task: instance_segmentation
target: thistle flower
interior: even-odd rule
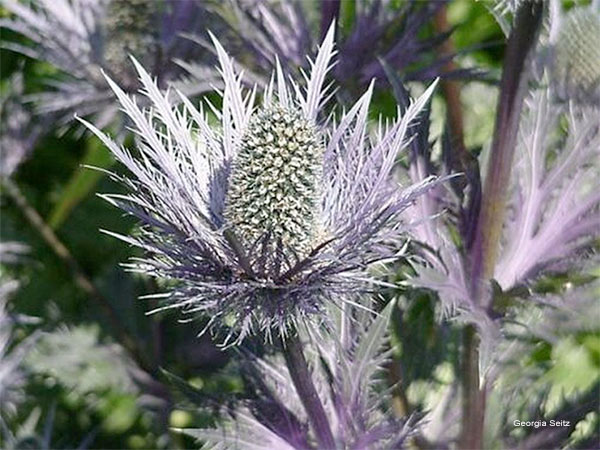
[[[0,21],[1,26],[14,31],[31,40],[32,44],[21,44],[14,42],[3,42],[4,47],[40,61],[48,62],[59,70],[58,78],[51,80],[43,92],[28,96],[28,100],[34,101],[40,114],[60,113],[63,123],[70,123],[75,112],[81,116],[96,115],[95,122],[102,127],[112,122],[118,113],[101,74],[101,69],[116,79],[126,90],[133,92],[135,88],[135,72],[127,58],[130,53],[152,68],[162,87],[181,76],[181,70],[173,60],[198,56],[198,49],[178,40],[179,34],[190,29],[203,19],[205,13],[201,3],[190,0],[133,0],[37,0],[30,6],[11,0],[3,0],[2,4],[14,17]],[[209,79],[196,88],[208,87]]]
[[[592,5],[586,8],[582,7],[575,7],[562,18],[553,46],[553,79],[562,98],[576,98],[581,101],[592,102],[600,102],[600,7]]]
[[[404,448],[404,444],[420,427],[415,417],[398,419],[391,412],[389,390],[378,376],[390,355],[389,346],[387,350],[389,317],[396,304],[392,300],[379,316],[358,307],[346,307],[342,312],[336,307],[329,308],[330,326],[326,329],[308,326],[303,333],[304,348],[310,360],[315,384],[324,403],[326,414],[334,429],[336,449],[371,449]],[[251,366],[245,372],[251,385],[260,396],[246,400],[233,409],[225,407],[217,428],[179,430],[205,443],[202,448],[237,449],[255,449],[260,441],[260,447],[288,449],[313,448],[313,438],[300,400],[294,388],[288,369],[281,358],[271,357],[261,359],[247,355]]]
[[[436,181],[433,177],[402,190],[391,176],[397,154],[405,147],[407,128],[433,93],[434,84],[401,117],[389,124],[380,123],[374,136],[367,138],[367,119],[373,85],[339,121],[323,121],[318,112],[332,93],[324,84],[333,53],[333,26],[325,37],[304,88],[286,81],[282,68],[278,66],[260,104],[256,103],[256,89],[247,92],[221,44],[213,37],[220,63],[224,86],[221,111],[210,105],[221,126],[211,128],[206,115],[180,93],[180,109],[170,103],[168,93],[163,95],[146,71],[136,63],[145,95],[153,106],[145,112],[108,77],[108,81],[139,135],[138,157],[113,142],[93,125],[84,122],[131,172],[132,177],[113,176],[129,188],[130,194],[103,196],[109,201],[141,219],[139,236],[117,236],[147,251],[147,257],[130,268],[178,282],[173,290],[162,295],[166,308],[178,308],[188,313],[207,313],[211,324],[226,324],[232,329],[225,341],[259,330],[270,336],[273,329],[283,336],[292,324],[321,310],[328,301],[340,303],[340,293],[368,289],[376,280],[366,271],[371,264],[395,258],[405,225],[400,216],[413,200]]]
[[[319,12],[316,17],[305,2],[290,0],[258,1],[251,0],[232,0],[221,14],[230,28],[229,33],[225,32],[222,40],[228,52],[239,59],[246,72],[248,81],[266,85],[277,59],[288,73],[294,75],[299,70],[308,70],[306,55],[311,55],[331,22],[335,20],[338,45],[338,61],[331,74],[343,89],[342,94],[360,95],[374,77],[379,85],[386,83],[387,78],[379,58],[383,58],[393,69],[400,72],[405,80],[432,80],[438,76],[453,77],[470,77],[480,75],[474,69],[459,69],[445,73],[443,67],[457,55],[436,56],[435,51],[447,38],[449,33],[438,34],[424,39],[422,33],[438,10],[443,6],[444,1],[428,2],[408,1],[398,8],[387,0],[378,0],[346,3],[335,0],[321,2]],[[190,83],[202,81],[206,73],[205,65],[186,65],[191,75]],[[351,23],[347,29],[337,22],[342,7],[349,7]],[[195,39],[202,45],[202,39]]]

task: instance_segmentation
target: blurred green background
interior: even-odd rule
[[[132,371],[120,348],[114,346],[105,312],[76,285],[71,272],[24,219],[22,210],[3,194],[1,201],[0,232],[2,240],[25,243],[30,249],[17,264],[1,264],[1,278],[19,280],[20,286],[9,301],[13,312],[39,319],[39,323],[17,327],[17,342],[38,329],[53,333],[42,337],[26,363],[36,373],[26,385],[26,399],[9,425],[23,436],[43,435],[46,423],[51,431],[52,448],[71,448],[92,439],[91,448],[194,448],[192,440],[172,431],[168,427],[200,427],[214,420],[209,411],[199,412],[175,389],[175,397],[145,394],[143,399],[137,386],[130,382]],[[154,281],[128,273],[119,265],[137,253],[125,244],[98,231],[104,228],[124,235],[134,231],[135,221],[96,196],[96,192],[118,192],[121,188],[102,173],[83,167],[87,164],[119,171],[107,149],[88,133],[81,136],[71,128],[52,132],[39,141],[31,158],[23,164],[13,178],[32,207],[45,219],[104,297],[110,302],[129,331],[142,345],[142,352],[162,367],[208,395],[239,392],[242,382],[235,368],[235,354],[219,351],[208,336],[196,337],[203,324],[178,325],[176,313],[164,313],[149,317],[145,315],[152,305],[138,297],[158,290]],[[398,348],[410,380],[409,401],[426,406],[439,386],[449,383],[457,366],[459,338],[453,326],[436,327],[434,300],[429,295],[417,292],[403,304],[403,312],[394,316]],[[505,40],[501,29],[482,1],[458,0],[450,3],[446,14],[451,25],[457,26],[452,38],[457,49],[477,48],[456,60],[459,66],[480,66],[497,79],[502,61]],[[577,335],[556,344],[542,343],[530,358],[547,369],[544,378],[565,391],[588,389],[597,381],[600,364],[600,339],[596,334]],[[493,127],[496,87],[475,81],[463,87],[466,145],[475,153],[490,140]],[[9,79],[16,71],[23,71],[26,92],[38,92],[49,75],[55,75],[54,67],[0,49],[0,88],[4,96],[10,88]],[[390,93],[378,96],[373,110],[389,115],[395,114],[395,100]],[[434,125],[440,134],[444,115],[444,101],[434,99]],[[550,289],[556,289],[566,280],[549,280]],[[19,40],[4,29],[2,39]],[[157,378],[168,383],[168,377],[157,371]],[[30,441],[31,449],[39,446],[34,439]],[[0,9],[0,17],[8,13]]]

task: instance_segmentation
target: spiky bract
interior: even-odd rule
[[[179,92],[180,108],[171,103],[172,95],[162,93],[146,71],[138,65],[144,93],[153,108],[142,112],[134,101],[109,78],[109,82],[139,136],[138,157],[117,145],[95,127],[88,124],[133,175],[119,178],[131,192],[127,195],[110,195],[105,198],[138,217],[143,225],[137,237],[119,237],[146,250],[146,258],[133,265],[133,269],[178,282],[174,289],[162,295],[166,308],[180,308],[186,312],[208,314],[212,323],[229,325],[232,337],[241,338],[254,330],[285,335],[291,324],[319,312],[328,301],[343,302],[342,293],[369,289],[376,280],[367,272],[371,264],[398,257],[405,227],[401,215],[411,202],[434,182],[434,177],[402,190],[392,175],[398,153],[406,146],[407,129],[433,93],[433,85],[407,109],[403,117],[387,125],[380,123],[371,137],[367,138],[367,120],[373,85],[336,123],[320,118],[321,107],[331,94],[325,83],[333,52],[333,26],[327,35],[314,62],[305,88],[289,83],[279,65],[260,103],[256,105],[256,90],[246,91],[233,63],[215,38],[223,79],[222,110],[211,106],[221,126],[211,127],[205,113]],[[268,240],[271,234],[285,243],[287,251],[261,244],[261,236]],[[286,210],[280,210],[279,200],[291,203]],[[286,122],[292,124],[293,136],[287,136]],[[265,152],[270,145],[279,156]],[[282,165],[284,156],[290,159],[290,165]]]
[[[294,0],[257,1],[253,0],[231,0],[221,12],[227,27],[222,34],[222,41],[227,51],[239,60],[245,69],[246,81],[268,84],[269,75],[277,59],[288,73],[294,75],[300,69],[309,70],[306,55],[311,55],[325,33],[328,26],[333,22],[338,40],[338,61],[331,74],[343,88],[340,92],[340,97],[355,100],[375,77],[379,86],[388,82],[381,60],[383,59],[393,69],[401,73],[403,79],[424,81],[433,79],[440,75],[469,78],[483,75],[478,70],[469,68],[449,69],[446,64],[456,55],[452,54],[439,56],[438,48],[447,38],[450,33],[440,33],[430,36],[429,27],[434,16],[444,5],[446,0],[427,2],[411,0],[397,4],[388,0],[368,0],[356,2],[324,1],[321,8],[310,8],[310,2]],[[191,76],[189,85],[205,80],[206,66],[201,65],[185,65]],[[347,8],[353,18],[342,25],[340,19]]]
[[[568,13],[563,19],[554,49],[554,76],[559,86],[560,93],[564,96],[581,100],[596,102],[600,101],[600,11],[592,6],[587,8],[577,7]]]
[[[490,294],[500,299],[516,289],[534,303],[538,297],[529,297],[528,287],[544,274],[577,270],[594,250],[600,231],[600,195],[595,187],[599,174],[596,162],[600,156],[600,108],[575,102],[560,104],[554,103],[552,91],[544,79],[545,86],[534,90],[526,99],[521,117],[517,153],[510,182],[508,208],[498,260],[493,273],[494,284],[486,284]],[[468,321],[478,325],[486,345],[481,354],[483,360],[491,357],[493,348],[490,343],[500,337],[501,325],[497,312],[479,307],[473,299],[470,289],[469,261],[463,255],[460,248],[447,237],[443,227],[432,228],[425,224],[415,237],[427,244],[426,264],[416,266],[417,275],[412,281],[415,285],[436,291],[447,315],[457,315]],[[429,215],[452,203],[452,199],[428,197],[430,204]],[[451,207],[459,211],[458,205]]]
[[[246,248],[268,246],[264,250],[274,255],[278,250],[287,258],[299,258],[308,254],[315,241],[318,226],[319,202],[319,189],[324,148],[316,125],[305,119],[299,111],[275,105],[269,108],[257,111],[250,120],[247,129],[242,135],[240,148],[235,159],[229,181],[224,214],[227,223],[241,240]]]

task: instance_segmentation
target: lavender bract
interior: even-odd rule
[[[413,200],[436,181],[434,176],[403,190],[391,177],[395,159],[406,143],[407,129],[433,92],[434,84],[401,117],[389,124],[380,122],[373,136],[367,136],[367,118],[373,85],[338,122],[318,116],[322,106],[331,95],[331,87],[324,87],[334,50],[333,26],[325,37],[304,88],[287,81],[279,65],[260,103],[256,104],[256,89],[246,90],[222,46],[214,39],[224,83],[221,110],[210,105],[219,125],[211,127],[208,116],[180,94],[181,107],[174,106],[137,62],[140,78],[152,108],[144,111],[112,80],[108,80],[139,136],[138,156],[117,145],[95,127],[85,121],[132,174],[129,178],[113,175],[131,191],[126,195],[106,195],[104,198],[139,218],[142,225],[138,236],[117,236],[146,251],[147,257],[130,265],[132,269],[179,282],[173,290],[161,295],[165,308],[178,308],[187,313],[205,313],[212,323],[230,326],[228,341],[258,330],[270,335],[273,330],[284,336],[289,326],[321,310],[326,302],[343,302],[339,294],[368,289],[376,280],[367,270],[372,264],[395,258],[406,226],[400,216]],[[256,166],[260,177],[285,180],[283,185],[253,179]],[[297,132],[290,138],[281,123],[288,123]],[[301,169],[288,170],[294,158],[300,158]],[[278,186],[268,196],[260,190]],[[268,146],[274,137],[285,140]],[[278,213],[281,223],[271,221]],[[313,223],[322,230],[313,232]],[[255,203],[262,198],[267,204]],[[273,210],[273,217],[264,213]]]
[[[526,100],[519,135],[519,157],[515,165],[511,183],[508,217],[505,224],[502,248],[493,277],[504,291],[532,281],[545,270],[563,270],[576,265],[585,249],[590,247],[598,233],[600,222],[599,209],[600,197],[593,187],[598,175],[597,160],[600,148],[599,109],[594,106],[562,105],[554,102],[549,89],[539,89]],[[430,266],[417,269],[419,274],[415,281],[418,285],[436,290],[449,310],[473,311],[468,286],[468,270],[458,248],[440,233],[426,224],[417,231],[416,237],[437,251],[442,258],[430,257]],[[422,198],[418,204],[435,203],[428,213],[442,208],[444,203],[434,206],[440,199]]]

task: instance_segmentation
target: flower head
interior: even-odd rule
[[[102,127],[112,122],[118,113],[111,99],[111,94],[101,74],[101,69],[109,74],[127,91],[134,92],[136,87],[136,75],[128,58],[131,53],[145,65],[153,67],[161,85],[166,86],[169,82],[179,78],[182,72],[174,60],[197,56],[199,49],[179,40],[180,33],[189,30],[206,16],[202,3],[188,0],[37,0],[28,5],[12,0],[6,0],[1,3],[13,16],[0,22],[2,26],[28,38],[32,44],[22,44],[15,42],[4,42],[3,46],[29,57],[52,64],[59,71],[54,79],[47,84],[41,92],[31,95],[29,99],[34,101],[40,114],[58,113],[62,118],[63,123],[69,123],[75,113],[82,116],[95,115],[95,122]]]
[[[278,105],[255,112],[242,136],[241,144],[232,167],[225,204],[224,219],[236,232],[246,249],[268,236],[273,248],[266,250],[271,254],[277,251],[277,246],[289,257],[302,255],[306,256],[316,241],[318,229],[318,214],[319,190],[324,151],[322,138],[316,125],[305,119],[300,112],[290,108],[286,109]]]
[[[138,236],[120,238],[147,251],[147,257],[131,266],[135,269],[179,282],[173,290],[164,294],[165,308],[179,308],[189,313],[208,313],[212,322],[231,326],[231,335],[240,338],[254,330],[285,334],[288,326],[322,309],[327,300],[340,302],[340,293],[367,289],[375,280],[368,274],[369,265],[396,257],[404,228],[401,213],[435,180],[431,178],[403,190],[391,176],[398,152],[405,148],[407,128],[431,96],[433,85],[398,119],[387,125],[380,123],[372,137],[367,137],[367,118],[373,85],[338,122],[320,117],[321,106],[329,97],[330,89],[324,87],[333,54],[333,28],[329,30],[314,62],[305,88],[287,82],[279,65],[259,104],[256,99],[257,89],[246,91],[232,61],[215,38],[223,78],[222,109],[210,105],[220,125],[211,127],[206,114],[180,93],[181,107],[174,106],[142,67],[136,63],[144,90],[153,108],[143,111],[113,80],[107,79],[133,123],[139,139],[138,156],[119,146],[92,125],[86,122],[133,175],[128,177],[115,176],[131,190],[128,195],[106,195],[106,199],[138,217],[143,225]]]

